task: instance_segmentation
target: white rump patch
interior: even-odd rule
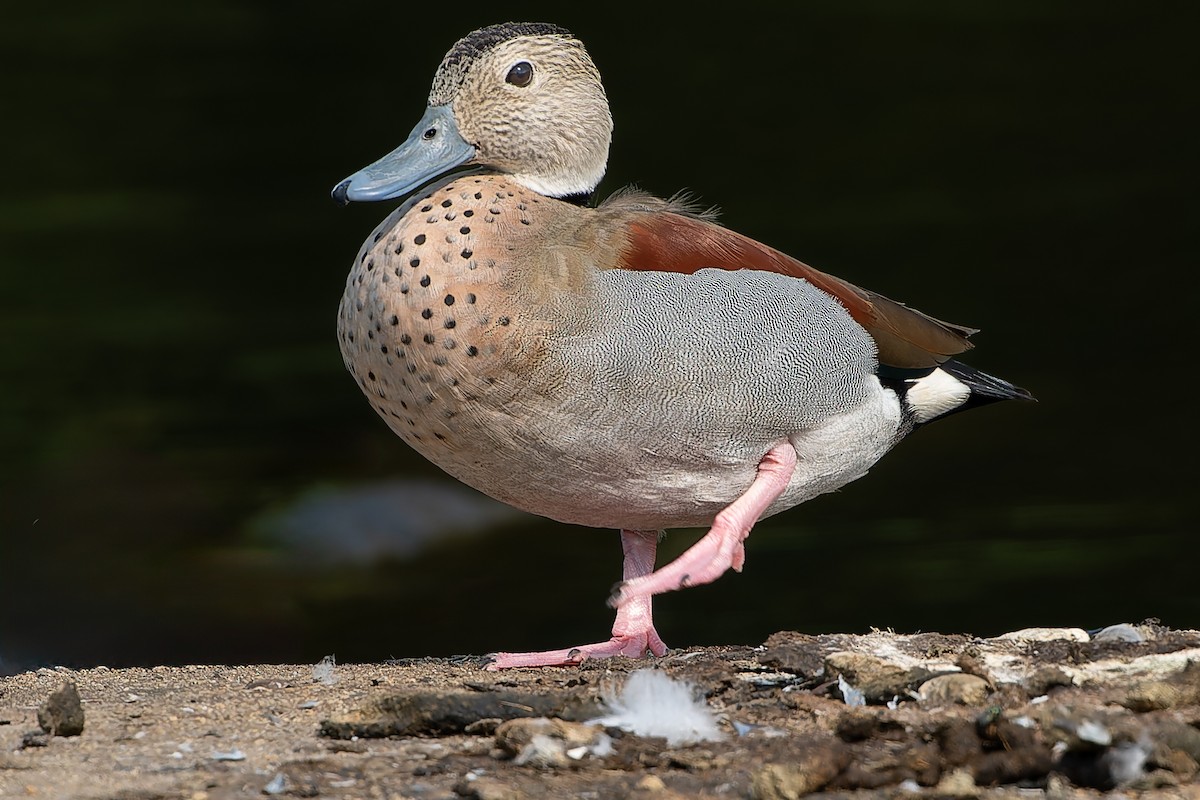
[[[906,399],[913,412],[917,422],[924,423],[959,407],[967,400],[971,392],[970,388],[964,383],[940,368],[921,378],[910,381]]]

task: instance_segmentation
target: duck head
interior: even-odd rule
[[[504,173],[531,190],[553,198],[591,193],[604,174],[612,131],[612,118],[598,71],[581,42],[560,26],[538,23],[506,23],[477,30],[457,42],[445,56],[434,77],[426,111],[404,143],[391,153],[340,182],[331,193],[336,202],[387,200],[400,197],[456,167],[475,165]]]

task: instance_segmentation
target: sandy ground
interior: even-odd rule
[[[339,665],[330,672],[310,665],[202,666],[86,670],[44,669],[0,679],[0,797],[218,800],[222,798],[566,798],[792,798],[810,795],[1067,798],[1100,795],[1200,798],[1200,633],[1145,625],[1121,627],[1096,638],[1074,629],[1027,632],[989,640],[935,634],[842,636],[773,635],[763,646],[686,649],[652,661],[614,660],[566,668],[487,672],[478,659]],[[720,739],[688,743],[587,723],[618,702],[629,673],[649,667],[690,686],[715,719]],[[83,711],[82,733],[68,735]],[[69,685],[75,686],[82,704],[74,706]]]

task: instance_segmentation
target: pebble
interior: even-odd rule
[[[1042,665],[1031,675],[1026,678],[1024,684],[1027,691],[1033,696],[1041,696],[1046,694],[1054,687],[1073,686],[1073,680],[1068,674],[1058,667],[1053,665]]]
[[[868,703],[885,703],[897,696],[905,696],[911,690],[934,677],[935,673],[922,667],[903,668],[872,655],[849,651],[830,653],[825,660],[825,674],[830,679],[836,679],[839,675],[865,698]]]
[[[947,798],[973,798],[978,796],[981,792],[970,772],[963,769],[955,769],[945,774],[930,792],[933,796]]]
[[[1114,642],[1137,643],[1144,642],[1145,638],[1137,628],[1127,623],[1122,623],[1106,627],[1096,633],[1092,638],[1094,642]]]
[[[1087,632],[1079,628],[1059,628],[1035,627],[1010,632],[994,637],[1000,640],[1027,641],[1055,641],[1064,640],[1080,642],[1088,642],[1090,638]]]
[[[986,702],[990,693],[990,688],[987,681],[979,676],[962,673],[936,676],[923,684],[918,689],[922,703],[942,706],[955,704],[971,706],[981,705]]]
[[[797,758],[786,763],[767,764],[755,773],[752,780],[752,796],[758,800],[793,800],[821,789],[838,775],[850,762],[850,751],[843,746],[831,743],[824,746],[816,746],[802,750]]]
[[[1146,681],[1134,687],[1120,703],[1127,708],[1140,712],[1171,709],[1200,703],[1200,661],[1190,661],[1183,670],[1165,679]]]
[[[456,795],[473,800],[524,800],[529,796],[514,787],[508,786],[493,778],[476,777],[472,779],[465,779],[457,784],[454,789]]]
[[[78,736],[84,731],[85,715],[77,688],[73,682],[67,682],[59,689],[51,694],[37,712],[38,723],[43,731],[53,736]]]

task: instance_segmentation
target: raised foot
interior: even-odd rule
[[[579,664],[586,659],[607,658],[619,656],[642,658],[649,654],[661,657],[669,650],[652,627],[646,631],[630,636],[614,636],[610,641],[557,650],[526,653],[491,653],[490,662],[484,668],[491,671],[523,667],[564,666]]]
[[[608,602],[611,607],[622,609],[631,603],[658,594],[713,582],[728,570],[741,571],[745,560],[744,542],[756,521],[788,486],[796,467],[797,455],[790,443],[783,443],[772,448],[761,460],[755,480],[745,493],[717,515],[709,532],[674,561],[659,570],[625,579],[615,586]]]

